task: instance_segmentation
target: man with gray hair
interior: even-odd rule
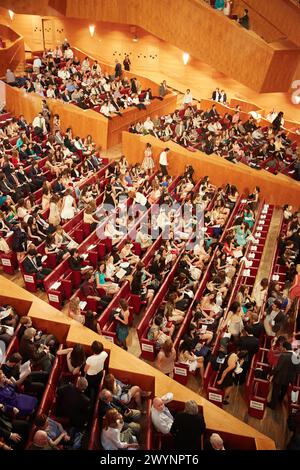
[[[203,415],[199,410],[198,404],[194,400],[190,400],[185,403],[184,411],[176,414],[175,418],[170,431],[174,437],[175,443],[175,448],[181,450],[189,450],[197,452],[203,449],[203,437],[206,427]]]
[[[204,450],[214,450],[216,451],[225,450],[223,440],[219,434],[215,433],[213,433],[210,437],[206,443],[204,447]]]
[[[112,409],[116,409],[122,415],[124,419],[124,423],[123,430],[130,428],[133,433],[137,436],[140,432],[140,425],[138,422],[141,417],[141,412],[135,409],[131,409],[115,397],[114,398],[112,394],[108,389],[104,389],[100,392],[99,413],[99,419],[101,424],[103,418],[108,410]]]
[[[78,377],[76,384],[70,383],[62,386],[57,389],[57,404],[56,415],[69,418],[71,426],[75,427],[78,431],[84,429],[90,416],[90,406],[91,408],[90,399],[85,394],[88,384],[87,380],[83,377]]]

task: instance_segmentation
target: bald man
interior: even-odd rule
[[[50,445],[48,437],[46,431],[42,430],[38,430],[34,435],[32,444],[29,446],[29,450],[55,450],[55,447]]]
[[[219,434],[215,433],[213,433],[207,441],[204,447],[204,450],[212,450],[216,451],[225,450],[223,440]]]
[[[153,403],[151,410],[151,416],[152,422],[156,430],[156,431],[160,432],[164,434],[168,434],[173,424],[174,418],[169,410],[165,405],[165,404],[169,402],[173,399],[173,395],[170,393],[165,396],[160,398],[158,397],[154,398]]]

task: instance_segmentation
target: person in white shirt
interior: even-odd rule
[[[259,128],[257,129],[252,132],[252,136],[254,140],[259,141],[264,140],[264,138],[265,138],[263,133],[261,129],[262,128]]]
[[[104,102],[100,109],[100,113],[104,115],[106,117],[111,118],[110,115],[110,109],[108,103],[109,102]]]
[[[65,50],[64,54],[64,58],[68,60],[73,59],[74,55],[74,54],[71,48],[69,48]]]
[[[90,66],[89,59],[90,58],[86,57],[85,58],[82,62],[81,68],[83,72],[87,72],[85,71],[89,70]]]
[[[168,162],[167,157],[169,150],[169,148],[166,148],[160,153],[159,162],[162,174],[164,175],[168,175],[168,171],[167,166],[168,168]]]
[[[138,444],[135,437],[132,432],[130,428],[125,429],[122,431],[124,427],[124,423],[122,415],[115,409],[109,409],[104,416],[102,429],[101,436],[101,443],[104,450],[114,450],[134,448],[138,448]]]
[[[224,90],[221,90],[219,100],[219,102],[224,103],[228,102],[227,101],[227,96]]]
[[[144,194],[140,193],[142,192],[134,191],[129,191],[128,194],[129,197],[135,200],[134,201],[134,202],[144,207],[145,206],[147,206],[147,199]]]
[[[187,89],[183,99],[183,104],[184,108],[188,107],[188,106],[192,105],[193,99],[190,89]]]
[[[63,80],[69,79],[70,78],[70,74],[68,70],[64,69],[60,69],[58,72],[58,77],[59,77]]]
[[[267,120],[272,123],[277,116],[277,114],[274,110],[274,108],[266,117]]]
[[[139,98],[137,94],[133,95],[132,96],[132,103],[136,105],[140,104]]]
[[[173,424],[174,418],[169,410],[165,405],[167,403],[173,400],[173,393],[169,393],[164,396],[160,398],[158,397],[154,398],[153,403],[151,410],[151,417],[152,423],[155,429],[159,432],[163,434],[168,434]]]
[[[87,358],[85,368],[84,370],[86,374],[86,378],[88,382],[88,388],[87,393],[90,395],[91,399],[95,397],[102,378],[105,362],[108,356],[108,354],[104,351],[103,344],[98,341],[94,341],[91,346],[91,349],[93,354]]]
[[[33,120],[32,124],[34,131],[36,135],[46,134],[47,132],[45,120],[41,113],[39,113]]]
[[[55,98],[55,92],[52,86],[53,85],[49,85],[49,86],[46,93],[47,98]]]
[[[6,82],[11,85],[14,84],[15,84],[16,79],[14,73],[9,69],[7,69],[6,74]]]
[[[153,131],[154,127],[154,125],[152,121],[150,116],[148,118],[147,116],[146,122],[145,120],[143,127],[144,125],[145,132],[146,130],[148,134],[150,132],[148,131]]]
[[[41,59],[38,57],[36,57],[33,62],[33,72],[35,73],[39,73],[40,71],[40,69],[42,65]]]

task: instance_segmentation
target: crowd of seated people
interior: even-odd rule
[[[222,117],[213,104],[211,109],[204,111],[188,104],[182,109],[161,117],[147,118],[145,122],[138,122],[130,126],[129,132],[154,136],[166,142],[171,140],[191,150],[201,150],[208,155],[215,154],[233,163],[242,162],[256,169],[265,169],[275,174],[279,172],[285,172],[296,179],[300,179],[300,158],[299,147],[287,137],[287,133],[283,128],[283,112],[274,115],[270,126],[264,128],[259,126],[251,114],[246,122],[242,122],[240,115],[241,110],[239,104],[232,116],[226,112]],[[216,90],[214,97],[219,100],[221,93]]]
[[[34,92],[46,98],[52,98],[75,104],[84,109],[95,108],[105,117],[110,118],[115,114],[122,115],[121,111],[129,107],[134,106],[144,110],[153,98],[151,89],[142,90],[140,82],[137,78],[128,79],[116,66],[115,74],[111,75],[103,72],[97,60],[93,61],[87,57],[81,61],[75,56],[70,46],[63,45],[51,50],[45,50],[41,58],[35,57],[32,67],[23,77],[18,77],[17,86],[23,88],[27,93]]]
[[[66,247],[77,246],[74,241],[65,233],[61,225],[73,218],[78,211],[77,203],[82,209],[86,206],[88,197],[92,198],[100,194],[100,190],[96,180],[92,188],[84,184],[87,179],[101,168],[102,162],[90,135],[83,143],[79,137],[73,138],[71,128],[64,136],[58,128],[55,136],[44,128],[44,120],[42,116],[30,126],[21,115],[19,119],[12,119],[11,123],[1,129],[0,146],[0,206],[1,251],[5,253],[9,252],[6,237],[13,232],[12,245],[13,250],[20,260],[31,246],[32,250],[45,240],[46,244],[46,254],[57,251],[59,259],[64,258]],[[44,162],[44,167],[39,164],[41,158]],[[7,130],[13,126],[13,132]],[[80,141],[80,148],[75,144]],[[59,134],[62,140],[56,139]],[[31,263],[27,263],[29,271]]]
[[[0,425],[0,438],[2,446],[7,446],[7,450],[16,449],[24,449],[37,408],[42,398],[53,363],[58,346],[56,338],[51,334],[44,333],[33,328],[31,318],[24,316],[20,318],[21,327],[15,333],[18,337],[19,344],[18,351],[8,353],[0,367],[0,412],[1,416]]]
[[[218,242],[231,210],[237,200],[238,194],[236,188],[230,186],[225,189],[219,189],[215,202],[215,210],[205,212],[205,221],[206,229],[211,228],[211,235],[205,234],[204,238],[190,251],[183,253],[173,280],[169,287],[164,308],[155,315],[147,335],[147,340],[155,340],[157,349],[160,350],[157,360],[158,367],[165,373],[171,374],[175,358],[171,340],[174,336],[184,319],[200,280],[210,261],[212,255],[216,254],[215,262],[212,266],[213,274],[212,280],[207,284],[207,293],[203,298],[200,304],[204,317],[212,321],[216,316],[216,322],[221,317],[222,305],[233,282],[234,277],[237,270],[238,260],[233,256],[226,264],[226,245],[229,240],[229,231],[224,243]],[[201,333],[196,329],[199,318],[195,311],[195,319],[191,322],[190,331],[192,345],[186,341],[181,345],[179,353],[179,360],[189,365],[191,371],[199,370],[202,378],[204,370],[203,356],[196,356],[192,351],[196,349],[201,350],[200,343],[210,344],[214,333],[209,331]],[[205,178],[200,186],[199,191],[194,200],[198,202],[208,201],[209,194],[216,189],[211,186],[208,178]],[[164,269],[168,256],[168,250],[163,246],[166,253],[163,259]],[[236,228],[243,226],[243,220],[236,220]],[[153,262],[160,262],[160,258],[156,257]],[[172,260],[172,249],[168,258]],[[157,272],[162,273],[162,266]],[[182,247],[185,242],[180,242]]]
[[[215,364],[216,357],[211,358],[218,371],[218,378],[217,385],[223,389],[225,394],[223,403],[228,405],[232,386],[243,383],[250,368],[253,356],[258,352],[262,339],[266,337],[272,340],[267,357],[267,361],[271,368],[269,377],[274,376],[278,387],[274,387],[274,391],[269,406],[274,409],[278,401],[279,390],[282,390],[280,400],[284,399],[289,383],[292,383],[298,371],[296,362],[293,370],[288,370],[288,363],[282,365],[278,361],[283,353],[288,354],[292,352],[292,344],[299,333],[297,329],[297,311],[295,327],[292,333],[290,325],[292,320],[289,314],[292,303],[299,298],[300,291],[299,262],[299,212],[291,212],[290,206],[285,206],[283,211],[285,220],[287,224],[286,231],[280,235],[278,242],[278,255],[279,265],[287,267],[285,274],[285,280],[282,284],[275,279],[269,280],[265,278],[256,284],[250,296],[248,286],[241,286],[228,309],[226,316],[219,325],[218,333],[223,331],[216,356],[221,358],[222,365]],[[203,316],[204,312],[197,306],[193,323]],[[206,336],[209,329],[214,335],[216,331],[214,324],[203,331]],[[292,257],[288,263],[284,254],[287,250],[292,252]],[[216,336],[206,338],[205,344],[209,345]],[[201,335],[195,340],[202,344],[201,329],[196,332]],[[286,368],[284,379],[279,370],[282,366]],[[189,333],[190,341],[196,336]],[[241,365],[242,369],[236,373],[236,369]],[[190,330],[194,331],[195,325],[191,325]],[[195,342],[192,345],[195,351]]]
[[[91,346],[91,355],[87,356],[82,346],[78,343],[72,348],[63,350],[59,348],[58,342],[53,335],[35,331],[29,317],[21,317],[22,328],[18,331],[19,347],[19,352],[10,353],[5,359],[0,368],[0,448],[4,450],[14,450],[27,448],[31,450],[46,450],[79,449],[83,443],[83,437],[85,432],[89,434],[91,421],[97,395],[108,355],[104,350],[101,342],[94,341]],[[54,409],[49,411],[52,415],[38,413],[39,404],[44,396],[46,387],[56,354],[66,356],[66,372],[64,367],[60,370],[61,379],[57,384],[55,403]],[[128,396],[140,400],[141,395],[146,396],[138,387],[127,388]],[[118,386],[122,382],[115,382]],[[61,424],[62,417],[65,424]],[[31,434],[31,441],[27,441]],[[61,418],[56,420],[56,416]]]
[[[19,317],[15,309],[9,305],[2,305],[0,308],[0,341],[2,346],[5,345],[0,349],[4,352],[14,335],[17,326],[19,321]]]

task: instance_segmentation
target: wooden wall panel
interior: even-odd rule
[[[275,450],[275,443],[269,438],[250,426],[239,420],[202,397],[198,394],[181,385],[163,374],[158,370],[129,353],[75,321],[68,318],[62,313],[29,292],[21,288],[0,275],[0,304],[2,303],[2,299],[6,297],[6,293],[10,291],[10,296],[22,301],[23,299],[32,302],[29,314],[32,317],[34,325],[43,325],[51,330],[57,328],[56,332],[60,336],[60,327],[63,337],[67,328],[68,330],[66,340],[67,345],[72,345],[78,342],[88,349],[94,340],[100,340],[103,344],[105,349],[110,352],[109,368],[113,371],[120,370],[130,374],[131,372],[141,375],[147,375],[155,380],[155,396],[162,396],[169,391],[174,394],[174,400],[186,402],[188,400],[194,400],[203,407],[204,418],[208,429],[212,429],[216,432],[230,432],[240,436],[246,436],[254,438],[256,443],[256,448],[262,450]],[[152,380],[149,380],[149,386],[152,386]]]
[[[95,142],[105,150],[107,149],[108,124],[108,120],[104,117],[92,110],[88,110],[84,111],[77,107],[71,104],[65,104],[57,100],[48,99],[47,101],[50,109],[53,114],[58,113],[61,119],[62,129],[64,131],[69,127],[73,128],[73,133],[82,137],[91,134]],[[8,110],[17,116],[23,114],[29,122],[40,112],[42,98],[38,95],[33,93],[27,94],[22,90],[6,86],[6,101]]]
[[[267,1],[257,0],[244,0],[244,3],[248,5],[252,9],[256,11],[263,16],[276,27],[285,34],[285,36],[289,38],[289,40],[296,44],[300,47],[300,31],[299,27],[300,21],[300,11],[296,6],[285,0],[271,0]]]
[[[11,21],[7,10],[0,7],[0,22],[4,24],[8,24],[12,29],[24,37],[25,45],[25,50],[39,50],[43,48],[42,24],[41,17],[35,15],[15,14],[14,19]]]
[[[237,186],[240,192],[250,193],[257,184],[261,190],[261,195],[268,203],[278,205],[290,204],[298,209],[300,198],[300,187],[299,183],[284,175],[273,175],[264,170],[258,171],[240,163],[234,164],[213,155],[209,156],[201,152],[191,152],[181,147],[173,142],[163,142],[151,136],[141,136],[124,132],[122,142],[122,151],[130,163],[142,162],[146,143],[150,142],[153,148],[154,159],[157,167],[159,155],[163,148],[169,147],[171,151],[169,157],[169,172],[173,175],[177,175],[182,174],[187,164],[191,164],[195,170],[195,179],[208,175],[213,183],[218,186],[225,184],[228,182]]]
[[[251,29],[255,32],[261,37],[268,43],[282,39],[286,37],[285,33],[271,23],[267,17],[262,16],[259,12],[252,8],[246,0],[235,0],[233,3],[232,13],[238,16],[242,16],[245,8],[247,8],[249,12],[250,24]]]
[[[252,31],[247,31],[221,13],[214,10],[206,3],[195,0],[174,0],[170,2],[166,0],[155,1],[151,0],[92,0],[67,0],[67,16],[74,18],[84,18],[90,21],[107,21],[131,25],[137,25],[156,36],[188,52],[193,56],[206,62],[225,74],[258,91],[273,91],[274,88],[267,89],[271,82],[265,78],[270,71],[274,50],[270,47],[256,34]],[[284,91],[288,89],[284,76],[279,74],[276,83],[276,91]],[[294,57],[290,57],[289,70],[295,71],[298,61]],[[21,1],[24,11],[28,11],[28,5]],[[32,9],[33,13],[37,11],[37,7]],[[282,50],[278,53],[283,55]]]
[[[122,136],[122,131],[127,130],[130,124],[141,120],[145,120],[147,116],[152,116],[165,114],[174,110],[176,106],[176,94],[170,93],[163,101],[155,100],[148,106],[146,110],[139,110],[135,107],[125,110],[123,117],[117,116],[110,120],[92,110],[83,110],[71,104],[66,104],[58,100],[48,99],[47,101],[52,114],[57,114],[60,116],[63,132],[70,126],[74,135],[78,135],[82,137],[91,134],[96,144],[104,150],[121,142]],[[27,94],[23,90],[6,86],[6,104],[8,110],[18,117],[22,113],[28,121],[32,121],[35,116],[40,112],[41,108],[42,97],[33,93]]]
[[[273,55],[271,63],[269,69],[266,74],[264,82],[261,89],[262,92],[275,92],[284,86],[285,91],[289,89],[296,71],[299,58],[299,52],[294,50],[282,50],[280,51],[276,50]]]
[[[6,70],[9,69],[15,71],[19,64],[24,63],[25,56],[24,41],[23,37],[19,37],[6,48],[0,48],[0,77],[5,76]]]
[[[264,81],[270,67],[274,52],[267,44],[252,31],[246,31],[235,22],[230,21],[221,13],[215,11],[205,3],[194,0],[188,0],[184,2],[177,0],[156,2],[153,9],[153,0],[140,0],[138,9],[135,1],[129,0],[125,2],[88,0],[84,3],[77,0],[68,1],[67,15],[73,17],[91,18],[92,12],[94,17],[100,20],[136,24],[155,35],[189,52],[194,56],[201,59],[215,67],[219,70],[256,90],[262,90],[264,85],[264,91],[273,91],[273,89],[265,90],[269,83]],[[286,81],[282,76],[281,81],[276,91],[283,91],[288,89]],[[294,73],[298,60],[288,63]],[[168,21],[171,16],[173,21]]]

